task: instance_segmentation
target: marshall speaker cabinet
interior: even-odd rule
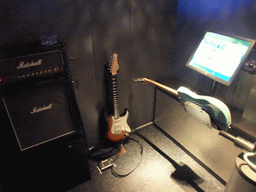
[[[0,184],[2,188],[11,191],[53,191],[67,190],[90,179],[90,175],[87,157],[87,145],[83,126],[78,108],[75,99],[72,83],[65,60],[64,45],[59,43],[52,46],[43,46],[36,44],[29,45],[33,47],[26,53],[21,54],[16,57],[7,58],[0,61],[0,75],[1,97],[2,101],[1,106],[1,115],[2,123],[0,133],[0,151],[2,159],[0,177]]]

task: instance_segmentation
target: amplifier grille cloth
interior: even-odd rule
[[[11,122],[13,128],[21,150],[25,150],[32,147],[69,134],[75,132],[74,126],[72,122],[72,115],[70,111],[69,104],[69,100],[66,88],[65,83],[56,83],[56,81],[49,81],[51,82],[46,82],[32,86],[27,87],[26,89],[16,90],[3,96],[3,100]]]

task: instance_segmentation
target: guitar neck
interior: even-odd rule
[[[117,119],[120,117],[119,110],[119,106],[118,108],[119,103],[118,92],[117,75],[112,75],[112,84],[113,88],[112,86],[113,90],[113,100],[114,114],[114,118]]]
[[[178,93],[177,90],[176,90],[164,85],[152,80],[145,78],[143,78],[143,79],[145,83],[149,83],[156,86],[157,87],[171,94],[176,97],[178,97]]]

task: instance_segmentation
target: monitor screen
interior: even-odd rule
[[[213,32],[207,31],[187,63],[186,66],[193,69],[202,74],[216,81],[228,86],[231,84],[240,68],[247,59],[255,44],[255,40],[244,38],[242,37],[228,36]]]

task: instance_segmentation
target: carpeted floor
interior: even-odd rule
[[[136,168],[130,175],[120,178],[113,175],[110,168],[103,171],[103,174],[99,174],[97,167],[96,169],[97,162],[90,160],[91,175],[92,179],[91,180],[76,187],[67,192],[113,192],[117,191],[128,192],[138,191],[149,192],[167,191],[174,192],[191,192],[195,191],[216,192],[224,192],[225,186],[192,158],[167,137],[154,125],[150,125],[133,133],[130,137],[138,141],[143,147],[143,154],[141,158],[141,147],[136,141],[131,140],[123,146],[126,150],[126,153],[120,155],[115,162],[117,166],[113,168],[115,172],[120,175],[125,175],[135,168]],[[162,155],[149,144],[151,143],[154,145],[176,162],[180,164],[186,164],[201,178],[196,180],[191,185],[184,181],[175,180],[171,175],[175,170],[174,166]],[[111,157],[113,159],[117,156],[115,155]],[[135,167],[140,163],[138,167]]]

